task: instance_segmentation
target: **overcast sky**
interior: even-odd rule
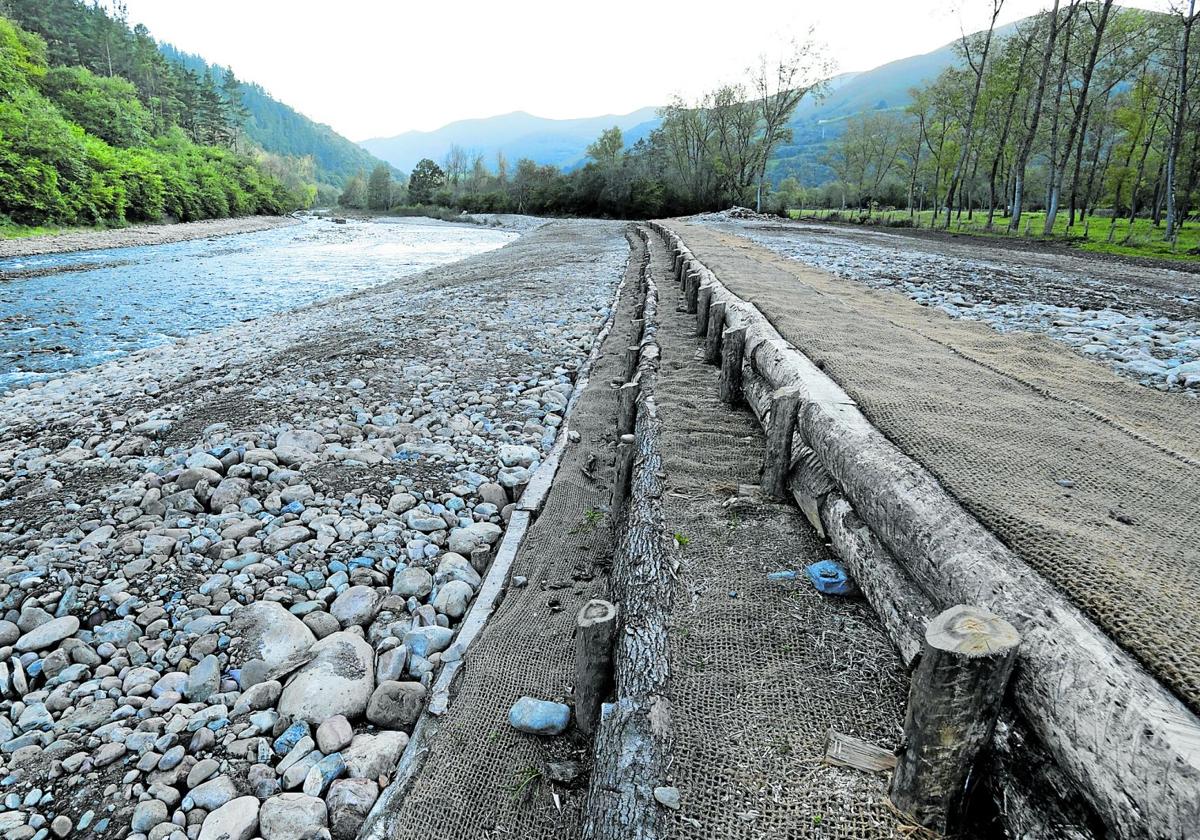
[[[866,70],[895,59],[930,51],[986,24],[990,0],[592,0],[511,0],[431,2],[424,0],[127,0],[130,23],[145,23],[156,38],[234,69],[238,77],[260,83],[275,97],[356,141],[414,129],[431,130],[453,120],[524,110],[543,117],[562,118],[621,113],[664,102],[674,92],[690,96],[737,76],[757,55],[813,27],[840,71]],[[1047,0],[1006,0],[1002,21],[1015,20],[1049,6]],[[1124,0],[1123,5],[1165,10],[1169,0]]]

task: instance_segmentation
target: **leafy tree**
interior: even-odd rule
[[[410,175],[408,191],[410,203],[418,205],[427,204],[431,202],[434,192],[445,184],[446,179],[443,170],[433,161],[427,158],[420,160]]]
[[[389,167],[385,163],[380,163],[371,172],[366,189],[366,199],[368,208],[374,210],[387,210],[391,205],[392,192],[391,175]]]
[[[367,206],[367,192],[365,182],[360,172],[349,179],[346,183],[338,201],[339,205],[347,208],[362,209]]]
[[[56,67],[49,70],[41,84],[42,90],[68,118],[89,132],[116,146],[127,147],[143,145],[148,141],[153,128],[153,120],[137,96],[137,91],[133,84],[120,77],[100,77],[83,67]]]

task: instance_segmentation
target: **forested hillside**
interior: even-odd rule
[[[238,90],[219,88],[211,77],[200,77],[167,60],[143,26],[132,29],[100,8],[73,0],[2,0],[0,23],[0,225],[94,225],[170,219],[191,220],[260,213],[279,214],[309,203],[314,187],[294,177],[295,169],[239,142],[244,111]]]
[[[371,171],[380,161],[367,150],[344,137],[326,125],[317,123],[270,96],[260,85],[244,81],[229,81],[232,70],[209,65],[202,57],[182,52],[167,44],[160,44],[160,50],[172,62],[189,70],[199,76],[212,76],[220,87],[228,89],[237,84],[246,113],[242,127],[247,138],[268,152],[289,157],[311,157],[314,175],[318,183],[341,187],[351,176]]]

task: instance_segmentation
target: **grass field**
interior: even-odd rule
[[[25,226],[0,223],[0,239],[21,239],[75,231],[84,228],[68,228],[37,226]]]
[[[1078,220],[1071,230],[1067,232],[1067,214],[1059,212],[1052,236],[1042,236],[1045,214],[1041,212],[1023,213],[1020,233],[1012,234],[1007,232],[1008,218],[997,215],[992,231],[985,230],[986,214],[977,211],[969,221],[966,215],[952,218],[950,232],[986,237],[1018,237],[1069,244],[1085,251],[1200,262],[1200,224],[1192,220],[1180,227],[1176,244],[1164,241],[1164,227],[1155,227],[1150,219],[1136,218],[1131,230],[1128,218],[1116,219],[1111,244],[1109,237],[1113,219],[1094,215],[1085,222]],[[877,211],[868,215],[865,211],[847,210],[804,209],[788,211],[793,219],[825,220],[860,223],[868,225],[929,228],[932,222],[932,211],[922,211],[912,216],[905,210]],[[943,215],[936,228],[941,230],[944,219]]]

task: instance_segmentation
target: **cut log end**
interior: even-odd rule
[[[942,612],[929,623],[926,630],[926,641],[932,648],[966,657],[1003,656],[1020,644],[1020,634],[1009,622],[982,608],[960,605]]]
[[[580,610],[577,616],[577,626],[581,628],[591,627],[595,625],[607,623],[615,619],[617,612],[615,605],[607,601],[599,599],[593,599],[586,603]]]

